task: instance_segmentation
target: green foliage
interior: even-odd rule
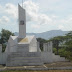
[[[54,46],[53,51],[55,54],[58,54],[62,57],[64,57],[72,61],[72,31],[69,32],[69,33],[64,36],[58,36],[51,39],[49,40],[53,41],[53,48]],[[62,44],[62,45],[61,46],[61,44]]]
[[[66,53],[65,48],[61,48],[60,50],[59,48],[59,54],[61,57],[65,57],[66,55]]]
[[[57,49],[55,48],[53,48],[53,53],[57,54]]]
[[[53,47],[56,48],[57,52],[56,50],[57,53],[55,54],[59,54],[58,49],[59,51],[59,45],[62,41],[63,43],[64,37],[65,36],[58,36],[50,39],[53,43]]]
[[[4,52],[5,51],[6,45],[10,36],[10,35],[14,35],[14,33],[13,33],[8,30],[2,29],[2,30],[0,34],[0,44],[2,44],[2,52]]]
[[[43,43],[45,43],[49,41],[52,41],[53,43],[53,52],[57,55],[61,55],[59,56],[64,57],[71,61],[72,61],[72,31],[69,32],[69,33],[64,36],[59,36],[49,39],[51,40],[46,40],[41,38],[37,38],[37,41],[40,42],[40,47],[43,52]]]

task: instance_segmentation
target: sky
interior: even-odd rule
[[[23,0],[23,7],[26,11],[26,29],[27,33],[39,33],[51,30],[56,30],[71,31],[72,29],[72,0]],[[0,0],[0,31],[3,29],[1,28],[9,30],[13,32],[19,32],[18,19],[18,2],[22,7],[22,0]]]

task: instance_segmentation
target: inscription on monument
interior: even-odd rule
[[[20,21],[20,25],[24,25],[24,21]]]

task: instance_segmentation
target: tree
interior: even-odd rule
[[[71,60],[72,60],[72,31],[70,31],[67,35],[66,33],[66,37],[67,39],[65,43],[67,54],[67,56],[66,57]]]
[[[60,37],[61,36],[57,37],[55,37],[51,40],[55,40],[53,41],[57,40],[59,41],[58,44],[58,54],[61,56],[63,56],[69,60],[72,60],[72,31],[69,32],[69,33],[64,36]],[[62,41],[62,46],[60,48],[59,45]],[[55,41],[54,47],[57,46],[55,44],[57,44]],[[55,54],[57,51],[54,49]]]
[[[4,52],[9,38],[11,36],[9,35],[14,35],[14,33],[13,33],[8,30],[2,29],[1,33],[0,34],[0,44],[2,44],[2,52]]]
[[[59,45],[62,41],[63,43],[64,37],[62,36],[58,36],[50,39],[53,43],[53,47],[57,49],[57,54],[56,52],[57,56],[59,54],[58,49],[59,51]]]

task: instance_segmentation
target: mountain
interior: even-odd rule
[[[63,36],[69,32],[69,31],[56,30],[49,30],[51,31],[47,31],[42,33],[27,33],[27,35],[34,35],[38,38],[42,38],[47,39],[47,40],[56,36]],[[17,36],[18,36],[18,33],[17,32],[13,33]]]

